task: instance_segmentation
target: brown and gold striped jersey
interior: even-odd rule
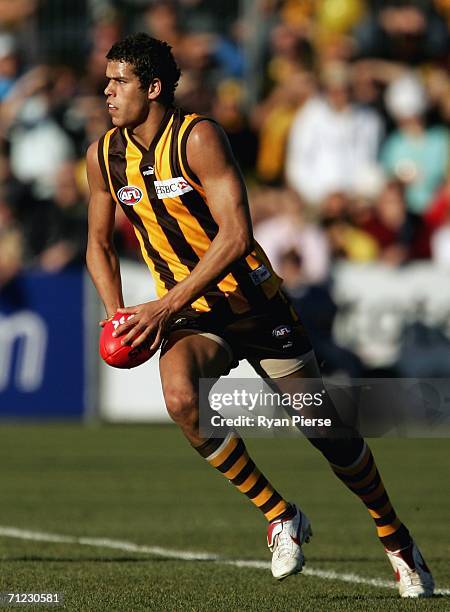
[[[207,250],[219,229],[210,212],[204,190],[198,179],[189,167],[186,154],[186,145],[189,134],[196,123],[208,118],[194,114],[185,114],[181,109],[169,108],[148,150],[135,140],[129,130],[116,128],[107,132],[99,141],[98,158],[104,179],[115,202],[120,205],[133,226],[140,244],[143,257],[152,274],[156,287],[157,295],[161,297],[176,284],[188,276]],[[233,263],[225,276],[192,303],[192,307],[199,311],[210,311],[219,300],[227,299],[234,313],[244,313],[277,294],[281,280],[274,272],[261,247],[255,243],[253,252]]]

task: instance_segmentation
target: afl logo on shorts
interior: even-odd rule
[[[286,325],[282,325],[277,327],[272,331],[272,333],[273,337],[278,338],[282,338],[288,335],[292,332],[292,328],[290,326]]]
[[[141,190],[135,186],[129,185],[121,188],[117,193],[118,198],[122,203],[126,205],[133,206],[137,204],[142,198],[143,194]]]

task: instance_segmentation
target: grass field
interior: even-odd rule
[[[258,611],[324,610],[363,611],[450,610],[450,597],[444,594],[427,601],[400,601],[395,589],[367,584],[371,579],[393,584],[391,571],[365,509],[334,477],[319,454],[303,440],[248,440],[249,450],[267,476],[290,499],[297,501],[311,518],[315,538],[305,548],[308,572],[277,584],[265,566],[271,559],[265,543],[265,521],[249,502],[193,452],[175,428],[168,426],[104,426],[92,429],[74,425],[2,426],[0,449],[1,480],[0,527],[0,592],[63,592],[65,609],[101,611],[170,610]],[[438,589],[450,589],[448,534],[450,502],[448,491],[448,440],[372,440],[373,449],[398,512],[413,532],[435,574]],[[209,553],[213,559],[194,559],[197,552]],[[256,560],[264,563],[238,564],[236,560]],[[54,608],[21,606],[28,610]]]

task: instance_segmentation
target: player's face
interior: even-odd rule
[[[149,108],[149,101],[146,90],[142,89],[139,79],[134,73],[131,65],[125,62],[113,61],[109,61],[107,65],[106,76],[108,83],[104,91],[107,98],[107,107],[110,114],[113,125],[119,127],[132,127],[144,122],[148,114]]]

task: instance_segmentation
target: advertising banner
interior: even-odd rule
[[[86,363],[85,356],[84,277],[81,269],[55,274],[32,272],[22,274],[0,291],[0,419],[70,419],[79,418],[84,414],[87,385],[85,370]]]

